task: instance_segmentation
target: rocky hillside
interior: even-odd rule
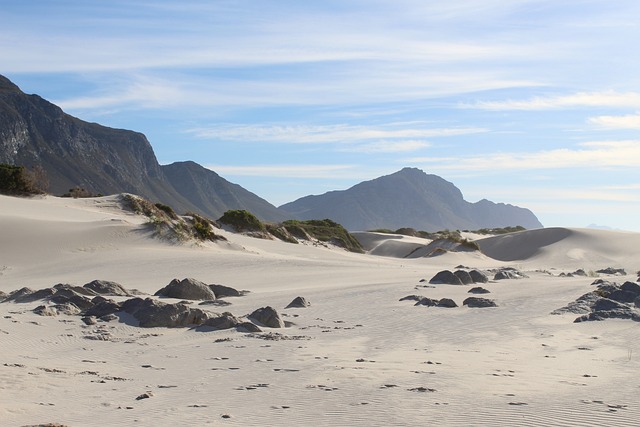
[[[465,201],[460,190],[451,183],[435,175],[429,175],[418,169],[406,168],[398,172],[369,181],[360,183],[346,190],[329,192],[322,195],[308,196],[279,207],[295,217],[302,219],[327,218],[334,220],[350,230],[395,229],[403,227],[410,227],[420,230],[433,231],[447,229],[472,229],[502,227],[520,225],[526,228],[538,228],[543,226],[530,210],[506,204],[498,204],[485,200],[474,203]]]
[[[252,193],[221,178],[217,174],[191,162],[160,166],[149,142],[143,134],[127,130],[114,129],[81,120],[67,114],[55,105],[36,95],[27,95],[5,77],[0,76],[0,163],[30,167],[39,166],[45,170],[49,183],[49,193],[62,194],[75,187],[81,187],[94,194],[134,193],[151,200],[170,205],[180,212],[193,211],[216,219],[225,211],[231,209],[249,209],[258,217],[265,220],[283,220],[284,216],[276,207]]]

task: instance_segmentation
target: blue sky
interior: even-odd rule
[[[584,226],[595,224],[640,232],[640,54],[640,2],[633,0],[535,0],[441,0],[203,1],[78,1],[0,0],[0,72],[29,93],[37,93],[83,120],[145,133],[162,164],[192,159],[279,206],[300,197],[348,187],[411,166],[443,177],[459,187],[468,201],[485,199],[531,208],[545,226]]]

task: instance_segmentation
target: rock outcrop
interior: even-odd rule
[[[170,298],[189,300],[215,300],[216,296],[209,286],[204,283],[192,278],[187,278],[182,280],[174,279],[166,286],[155,293],[154,296],[162,296]]]

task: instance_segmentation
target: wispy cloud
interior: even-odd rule
[[[567,169],[582,168],[592,170],[613,167],[631,167],[636,168],[640,166],[640,140],[629,140],[625,141],[601,141],[589,142],[580,144],[583,148],[563,148],[534,152],[492,153],[463,157],[416,157],[405,160],[412,163],[429,165],[430,170],[470,172],[515,170],[522,171],[540,169]]]
[[[547,110],[573,108],[594,107],[633,108],[640,108],[640,92],[629,92],[621,93],[613,91],[606,91],[604,92],[582,92],[568,95],[541,97],[534,97],[529,99],[519,100],[489,101],[478,101],[474,103],[462,103],[458,106],[462,108],[469,108],[499,111],[518,110]]]
[[[329,165],[284,165],[260,165],[244,166],[222,165],[206,165],[206,168],[224,175],[265,177],[292,178],[324,179],[331,178],[350,178],[362,176],[356,170],[356,166],[352,165],[337,165],[333,164]]]
[[[344,124],[328,125],[264,125],[242,124],[224,124],[203,128],[190,129],[186,131],[199,138],[234,141],[253,142],[306,143],[342,143],[349,144],[361,141],[377,140],[381,147],[393,144],[390,140],[405,139],[402,143],[404,148],[397,151],[407,151],[409,147],[420,148],[427,146],[427,142],[417,140],[417,138],[424,138],[447,137],[481,133],[488,132],[486,128],[472,127],[442,128],[428,128],[406,127],[394,124],[390,125],[377,125],[364,126]]]
[[[640,113],[638,114],[627,115],[619,116],[602,116],[592,117],[588,120],[590,123],[606,129],[640,129]]]

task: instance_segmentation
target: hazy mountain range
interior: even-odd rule
[[[510,205],[498,204],[485,200],[475,203],[466,202],[458,188],[438,176],[429,175],[417,169],[406,168],[394,174],[363,182],[343,191],[334,191],[321,195],[304,197],[278,208],[258,196],[194,162],[179,162],[160,166],[149,142],[143,134],[128,130],[114,129],[81,120],[65,113],[57,106],[36,95],[27,95],[8,79],[0,75],[0,162],[31,167],[38,165],[45,169],[49,182],[49,193],[62,194],[74,187],[81,187],[93,193],[109,194],[127,192],[170,205],[179,212],[195,211],[217,220],[228,209],[246,209],[263,220],[276,221],[287,219],[331,219],[351,230],[410,227],[430,231],[445,229],[474,229],[518,225],[536,229],[542,225],[531,211]]]

